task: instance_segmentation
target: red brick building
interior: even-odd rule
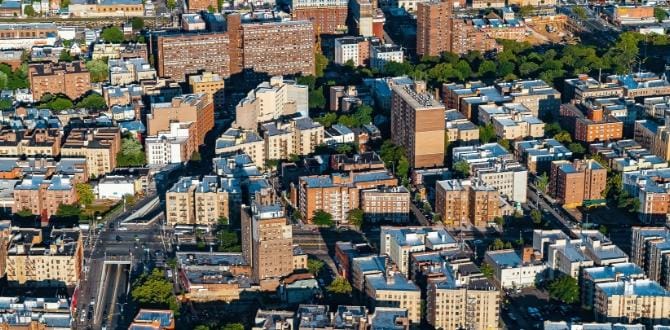
[[[83,62],[77,61],[72,62],[50,63],[41,63],[31,64],[28,71],[33,97],[36,100],[40,100],[44,94],[63,94],[74,100],[86,93],[91,89],[90,78],[90,74]]]

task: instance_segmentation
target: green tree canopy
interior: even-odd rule
[[[117,166],[122,167],[142,166],[146,164],[146,156],[142,148],[142,144],[134,138],[130,137],[125,137],[122,141],[121,151],[117,154]]]
[[[347,215],[347,219],[349,224],[355,226],[355,227],[360,229],[363,225],[364,221],[364,214],[363,210],[359,208],[354,208],[356,209],[351,209]]]
[[[492,250],[499,250],[508,249],[512,248],[512,244],[510,242],[506,242],[500,239],[501,238],[496,238],[491,244],[489,247]]]
[[[485,277],[490,279],[492,278],[494,274],[494,270],[488,263],[484,263],[480,268],[480,270]]]
[[[36,11],[35,10],[32,5],[27,5],[24,9],[24,14],[30,17],[33,17],[37,15]]]
[[[309,258],[307,263],[308,271],[313,274],[318,275],[325,265],[325,263],[319,259]]]
[[[654,7],[654,15],[658,22],[662,22],[666,19],[668,18],[668,13],[664,8],[660,7],[656,6],[658,7]]]
[[[84,108],[94,110],[103,110],[107,109],[107,105],[104,97],[99,94],[95,93],[91,93],[91,94],[85,97],[76,104],[76,108]]]
[[[312,221],[315,225],[323,227],[330,227],[334,225],[333,218],[333,216],[329,213],[322,210],[319,210],[315,211],[313,216]]]
[[[111,43],[120,43],[124,40],[124,36],[123,31],[119,28],[115,26],[111,26],[109,27],[103,28],[100,37],[104,42]]]
[[[131,20],[132,29],[138,31],[143,29],[145,25],[144,20],[143,18],[139,17],[133,17]]]
[[[580,297],[579,290],[579,286],[576,279],[570,276],[565,275],[558,278],[554,280],[550,283],[548,287],[550,296],[555,299],[567,304],[573,304],[579,301]]]
[[[464,160],[460,160],[453,164],[453,169],[459,178],[468,178],[470,175],[470,165]]]
[[[490,123],[487,124],[479,127],[480,142],[484,143],[488,143],[496,139],[496,134],[494,126]]]
[[[56,111],[60,111],[73,108],[73,103],[70,99],[65,96],[61,95],[56,96],[49,94],[45,94],[40,101],[38,108],[43,108],[50,109]]]
[[[134,283],[131,293],[133,300],[138,303],[140,307],[159,308],[169,308],[175,312],[178,311],[179,305],[173,292],[173,285],[165,276],[163,271],[157,268],[149,273],[142,274]]]
[[[104,82],[108,80],[109,74],[109,69],[108,65],[104,60],[100,59],[92,60],[86,62],[86,66],[90,73],[92,83],[93,82]]]
[[[224,330],[243,330],[245,329],[243,324],[239,323],[231,323],[227,324],[220,329]]]
[[[352,287],[348,281],[343,277],[339,277],[335,278],[327,288],[327,291],[333,294],[349,295],[352,291]]]
[[[530,211],[530,216],[534,224],[540,224],[542,220],[542,214],[539,210],[535,209],[534,209]]]
[[[549,180],[548,175],[545,173],[544,173],[536,178],[536,185],[538,189],[539,190],[543,193],[546,193],[547,191]]]
[[[56,215],[59,217],[67,218],[72,217],[80,218],[79,217],[81,214],[82,210],[81,209],[78,205],[60,204],[57,210]]]
[[[79,198],[80,205],[81,204],[83,204],[87,206],[92,204],[95,199],[95,194],[94,196],[93,190],[90,184],[84,183],[78,183],[75,185],[75,189]]]

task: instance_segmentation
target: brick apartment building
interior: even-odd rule
[[[239,212],[236,212],[239,208],[241,204],[241,195],[238,186],[231,185],[230,180],[224,179],[219,180],[218,176],[205,176],[200,180],[189,177],[182,178],[169,189],[166,193],[166,218],[167,224],[173,226],[179,224],[189,224],[202,225],[211,227],[215,226],[220,218],[224,217],[237,223]]]
[[[31,214],[40,216],[44,220],[48,220],[51,216],[56,214],[58,207],[62,204],[70,205],[74,204],[79,200],[74,185],[69,178],[62,176],[53,176],[48,180],[43,174],[27,177],[20,181],[14,189],[12,211],[14,213],[26,210],[31,212]]]
[[[410,192],[403,186],[397,186],[395,187],[380,187],[362,190],[361,193],[360,208],[363,210],[366,221],[370,223],[386,222],[401,223],[406,223],[409,221],[410,203]]]
[[[188,11],[190,13],[198,13],[202,11],[208,11],[210,7],[215,9],[215,11],[218,7],[218,2],[214,0],[186,0]]]
[[[561,121],[561,126],[566,128],[572,133],[575,140],[589,143],[599,141],[604,141],[617,140],[622,139],[624,123],[610,114],[606,114],[602,108],[588,107],[586,117],[583,111],[573,104],[563,104],[560,109]]]
[[[340,0],[331,5],[330,3],[325,4],[325,1],[307,1],[313,3],[313,5],[300,5],[305,1],[298,1],[292,9],[291,15],[293,20],[311,21],[314,27],[314,33],[317,35],[334,35],[347,33],[347,20],[348,10],[347,1]]]
[[[228,31],[219,33],[165,34],[155,36],[156,41],[153,46],[156,66],[159,76],[172,78],[178,81],[185,81],[188,74],[194,74],[202,70],[219,74],[223,79],[247,69],[259,73],[266,73],[270,75],[314,74],[314,48],[315,40],[313,24],[308,21],[277,21],[243,22],[239,14],[231,14],[226,17]]]
[[[427,2],[421,2],[417,4],[417,26],[416,51],[418,55],[439,56],[442,52],[452,51],[452,32],[453,10],[453,0],[432,0]]]
[[[189,84],[192,94],[200,94],[202,93],[208,95],[209,101],[214,103],[215,109],[223,109],[225,98],[224,88],[225,84],[223,77],[218,74],[210,72],[202,72],[201,74],[189,76]]]
[[[61,156],[78,157],[84,157],[86,160],[86,166],[89,175],[98,177],[111,172],[116,168],[117,163],[116,158],[118,153],[121,149],[121,136],[119,128],[115,127],[110,127],[106,128],[84,129],[75,129],[71,130],[62,146],[61,151]]]
[[[41,129],[37,128],[29,130],[15,130],[6,128],[0,130],[0,156],[58,156],[60,153],[60,148],[62,133],[61,129]]]
[[[417,81],[411,85],[403,84],[391,84],[392,95],[391,122],[392,139],[395,144],[404,147],[411,167],[415,168],[430,167],[439,167],[443,165],[444,159],[444,136],[445,132],[444,105],[435,99],[427,92],[425,82]]]
[[[214,108],[213,104],[208,98],[206,94],[185,94],[172,98],[171,102],[155,103],[151,105],[151,112],[146,116],[147,128],[147,134],[151,136],[156,135],[160,132],[170,130],[170,122],[195,122],[197,135],[193,137],[198,145],[204,144],[206,135],[214,126]]]
[[[294,269],[293,256],[293,250],[292,227],[285,215],[283,206],[279,202],[261,203],[255,201],[249,206],[244,206],[241,213],[242,252],[245,258],[252,266],[252,277],[255,282],[261,284],[261,288],[271,290],[276,289],[279,283],[279,279],[292,273]]]
[[[497,217],[501,215],[499,193],[492,187],[486,185],[482,182],[478,181],[462,180],[445,180],[436,182],[435,212],[441,214],[444,225],[448,227],[458,227],[462,225],[470,225],[481,228],[485,227]]]
[[[380,186],[388,186],[392,187],[397,185],[397,179],[385,170],[376,170],[374,171],[361,172],[346,174],[335,173],[331,175],[313,176],[304,176],[299,178],[297,192],[293,192],[294,200],[294,205],[298,205],[298,207],[305,220],[310,224],[316,211],[321,210],[328,212],[333,216],[333,221],[340,223],[346,223],[348,212],[352,209],[359,208],[360,204],[360,190],[374,188]]]
[[[575,207],[581,205],[584,201],[593,200],[601,200],[604,198],[603,193],[606,187],[607,175],[607,170],[597,162],[593,160],[575,160],[572,162],[565,160],[559,160],[551,162],[549,185],[549,194],[566,207]]]
[[[28,282],[35,282],[41,286],[59,286],[64,284],[69,287],[77,286],[81,275],[83,256],[83,243],[79,229],[52,229],[48,237],[44,237],[42,229],[24,228],[12,230],[12,238],[8,247],[7,262],[7,279],[10,284],[17,285],[24,285]]]
[[[89,91],[91,88],[90,74],[83,62],[77,61],[72,62],[48,63],[37,63],[29,65],[28,73],[34,101],[35,100],[40,100],[44,94],[63,94],[73,100],[78,98]]]
[[[188,34],[158,35],[156,38],[155,53],[156,59],[156,68],[160,77],[169,77],[178,81],[185,81],[188,74],[195,74],[202,70],[218,74],[222,77],[227,78],[233,73],[231,69],[230,40],[227,33],[204,33],[200,34]]]

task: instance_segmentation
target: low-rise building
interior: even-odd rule
[[[667,223],[668,217],[670,213],[670,187],[667,186],[670,181],[670,168],[662,168],[660,169],[625,172],[622,174],[622,178],[624,190],[633,197],[638,199],[640,203],[640,208],[638,211],[638,217],[643,223],[652,225],[655,224],[659,225]]]
[[[176,329],[174,315],[173,311],[169,310],[140,309],[130,325],[128,330],[144,330],[149,329],[168,330],[172,330]]]
[[[46,94],[63,94],[72,99],[76,99],[88,92],[91,88],[90,74],[83,62],[77,61],[72,62],[50,63],[40,63],[30,64],[28,71],[29,80],[34,100],[39,100]]]
[[[369,64],[371,48],[369,38],[351,36],[336,38],[334,42],[334,64],[344,65],[351,62],[355,67],[362,66]]]
[[[633,280],[646,278],[645,277],[644,271],[638,266],[632,263],[616,263],[605,266],[584,268],[581,272],[580,287],[581,303],[584,308],[593,309],[595,301],[595,293],[596,284],[601,283],[606,283],[617,282],[623,279]]]
[[[575,207],[581,205],[586,202],[598,202],[602,201],[607,182],[607,169],[594,160],[575,160],[572,162],[565,160],[560,160],[551,162],[548,188],[549,194],[566,207]]]
[[[125,85],[144,80],[151,80],[156,79],[157,76],[156,71],[148,62],[145,58],[133,58],[129,59],[109,60],[108,64],[109,68],[109,80],[111,85]]]
[[[586,116],[580,107],[584,108],[584,105],[579,106],[572,104],[563,104],[560,109],[561,121],[561,125],[569,130],[575,140],[588,143],[600,141],[604,141],[617,140],[623,138],[623,122],[609,113],[606,113],[602,108],[586,107],[587,115]]]
[[[67,298],[37,297],[29,297],[8,296],[4,297],[0,297],[0,305],[3,309],[0,313],[0,324],[7,329],[19,329],[23,328],[34,329],[64,329],[71,328],[76,320],[72,314],[72,308]]]
[[[208,72],[203,72],[200,74],[189,76],[189,85],[192,93],[197,94],[206,94],[209,98],[210,101],[214,103],[215,109],[222,109],[224,105],[225,99],[224,87],[225,85],[223,77],[216,73]]]
[[[656,282],[649,280],[637,279],[639,280],[621,280],[616,282],[602,283],[595,284],[595,298],[594,311],[597,321],[606,322],[623,322],[627,323],[639,320],[649,327],[658,324],[667,324],[667,319],[670,318],[670,293],[664,289]]]
[[[140,0],[102,0],[94,3],[82,2],[73,2],[68,5],[68,12],[75,17],[97,18],[112,17],[145,17],[145,12],[144,3]]]
[[[248,290],[258,290],[252,287],[251,276],[251,268],[241,253],[203,252],[177,252],[176,256],[180,273],[179,280],[186,291],[186,295],[189,300],[198,302],[219,301],[224,301],[228,302],[241,299],[241,292]]]
[[[461,145],[469,145],[479,143],[479,127],[474,124],[470,121],[462,114],[456,110],[453,109],[445,111],[445,123],[447,139],[450,143],[457,143]]]
[[[387,270],[387,274],[377,274],[365,276],[365,293],[368,298],[369,304],[372,308],[385,307],[397,307],[407,309],[410,323],[417,325],[421,322],[421,308],[422,302],[420,289],[411,281],[401,273]]]
[[[498,286],[505,289],[519,288],[533,286],[543,281],[546,275],[547,265],[539,260],[535,260],[531,249],[525,248],[521,256],[517,251],[509,250],[487,251],[483,260],[493,268],[493,278]]]
[[[390,187],[383,187],[361,190],[361,196],[360,207],[363,211],[366,222],[373,223],[383,222],[404,223],[409,222],[410,202],[410,192],[404,186]]]
[[[404,53],[403,48],[397,45],[391,44],[385,44],[374,42],[370,44],[370,67],[377,70],[382,71],[387,64],[393,62],[398,63],[402,63],[404,60]]]
[[[232,221],[237,220],[238,212],[233,212],[241,206],[241,193],[239,185],[236,181],[215,176],[205,176],[200,180],[187,177],[181,178],[173,187],[166,192],[166,221],[168,225],[187,224],[205,225],[211,227],[219,223],[219,219],[224,217]]]
[[[85,129],[72,129],[66,138],[61,148],[61,155],[71,157],[82,157],[86,159],[87,170],[89,175],[98,177],[112,172],[117,167],[117,155],[121,150],[121,135],[118,127],[109,127],[105,128]]]
[[[387,255],[394,264],[397,270],[408,278],[410,271],[410,258],[412,253],[421,252],[430,250],[432,251],[454,249],[458,249],[458,243],[444,228],[436,227],[382,227],[380,234],[380,255]]]
[[[282,116],[298,113],[303,117],[308,117],[308,86],[298,84],[294,81],[286,80],[281,76],[274,76],[269,81],[263,82],[250,92],[237,104],[235,112],[236,114],[235,121],[231,126],[251,130],[257,130],[260,123],[267,122],[278,119]]]
[[[78,200],[78,198],[75,186],[68,176],[54,175],[48,179],[43,175],[35,175],[33,176],[27,176],[14,187],[14,202],[12,206],[12,212],[28,211],[32,214],[41,216],[43,221],[48,220],[51,216],[56,214],[61,204],[70,205],[74,205]]]
[[[497,217],[501,215],[499,205],[499,193],[492,187],[476,179],[474,180],[449,180],[439,181],[436,183],[435,204],[435,211],[442,216],[442,221],[445,226],[452,228],[459,227],[463,225],[469,225],[481,228],[487,227]]]
[[[492,124],[498,137],[502,139],[515,140],[522,139],[527,137],[540,138],[544,136],[544,123],[536,117],[532,115],[531,111],[521,104],[517,103],[506,103],[500,106],[493,104],[481,105],[478,112],[480,124]]]
[[[427,292],[426,305],[426,316],[429,324],[436,328],[451,329],[464,328],[483,330],[497,328],[499,323],[500,305],[500,292],[491,281],[484,278],[473,279],[465,283],[459,283],[450,272],[446,272],[446,278],[436,283],[429,284]]]

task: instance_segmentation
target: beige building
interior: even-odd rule
[[[412,85],[391,83],[392,96],[391,119],[391,125],[392,139],[395,144],[404,147],[411,167],[415,168],[430,167],[441,167],[444,162],[444,136],[445,132],[444,105],[434,99],[432,95],[427,92],[425,82],[415,81]]]
[[[456,109],[452,109],[445,112],[445,122],[447,139],[450,143],[455,142],[463,144],[470,144],[479,143],[479,127],[475,125]]]
[[[502,139],[514,140],[521,139],[528,137],[540,138],[544,136],[544,129],[545,123],[540,120],[526,107],[519,103],[506,103],[500,106],[493,104],[485,104],[479,106],[478,115],[480,124],[493,124],[497,136]]]
[[[409,221],[410,203],[410,192],[403,186],[395,187],[378,187],[361,191],[361,208],[364,213],[365,221],[374,223],[382,222],[405,223]]]
[[[308,86],[295,83],[294,81],[284,80],[282,76],[276,76],[271,78],[269,82],[264,82],[260,84],[254,89],[249,92],[246,97],[239,102],[236,107],[236,119],[232,126],[235,127],[252,130],[256,130],[259,124],[277,119],[283,116],[299,113],[303,116],[308,116]]]
[[[204,144],[206,135],[214,126],[214,108],[212,103],[205,94],[185,94],[174,98],[169,102],[153,103],[151,106],[151,112],[146,115],[147,129],[147,135],[153,136],[162,131],[169,131],[171,122],[194,122],[196,126],[196,134],[195,139],[198,145]]]
[[[60,147],[62,136],[62,130],[58,129],[46,129],[16,130],[7,128],[0,130],[0,156],[58,156],[60,153]]]
[[[670,293],[664,289],[655,281],[639,279],[641,280],[624,280],[615,282],[599,283],[595,284],[595,301],[594,310],[597,321],[606,322],[619,322],[626,323],[641,322],[648,326],[656,325],[660,324],[667,325],[670,318]]]
[[[501,216],[500,201],[499,193],[493,187],[489,186],[478,180],[474,181],[468,180],[445,180],[436,182],[435,212],[442,215],[442,221],[446,227],[458,227],[462,225],[471,225],[477,227],[487,227],[496,217]]]
[[[220,179],[216,176],[205,176],[200,180],[187,177],[181,178],[171,189],[166,192],[166,218],[168,225],[187,224],[205,225],[211,227],[217,225],[219,219],[224,217],[232,221],[236,222],[238,214],[235,210],[239,208],[241,204],[241,193],[238,186],[234,185],[229,179]]]
[[[202,72],[201,74],[189,76],[189,85],[193,94],[206,94],[208,97],[210,102],[214,102],[215,109],[222,109],[224,105],[225,97],[224,89],[225,85],[224,80],[218,73],[206,72]]]
[[[365,293],[369,300],[369,305],[374,308],[381,307],[397,307],[407,309],[410,322],[417,327],[421,320],[421,307],[422,303],[421,294],[421,290],[415,284],[400,273],[388,270],[386,274],[375,274],[365,276]]]
[[[68,176],[54,175],[48,179],[43,175],[35,175],[33,176],[27,176],[14,187],[13,197],[12,212],[29,211],[34,215],[39,215],[44,221],[56,214],[58,209],[61,204],[72,205],[78,201],[75,185]]]
[[[119,127],[109,127],[107,128],[83,129],[75,129],[71,130],[61,148],[61,155],[71,157],[82,157],[86,158],[86,164],[89,175],[98,177],[111,172],[116,168],[117,164],[116,158],[118,153],[121,149],[121,137]]]
[[[215,154],[221,154],[234,153],[240,151],[248,155],[258,168],[264,168],[266,165],[265,140],[254,131],[231,128],[226,131],[216,140],[215,147]]]
[[[143,17],[145,14],[144,7],[144,3],[140,1],[100,1],[96,3],[83,3],[69,4],[68,9],[71,16],[78,17],[96,18],[115,17]]]
[[[486,279],[471,279],[464,285],[457,285],[452,277],[450,280],[428,285],[426,304],[427,308],[427,322],[436,329],[458,329],[463,328],[467,329],[480,330],[498,329],[500,318],[500,292],[493,283]]]
[[[40,285],[66,285],[70,287],[77,285],[80,278],[83,255],[83,246],[80,231],[76,229],[52,229],[49,237],[43,237],[41,229],[20,228],[12,232],[7,254],[7,280],[12,284],[24,285],[28,282],[36,282]]]

